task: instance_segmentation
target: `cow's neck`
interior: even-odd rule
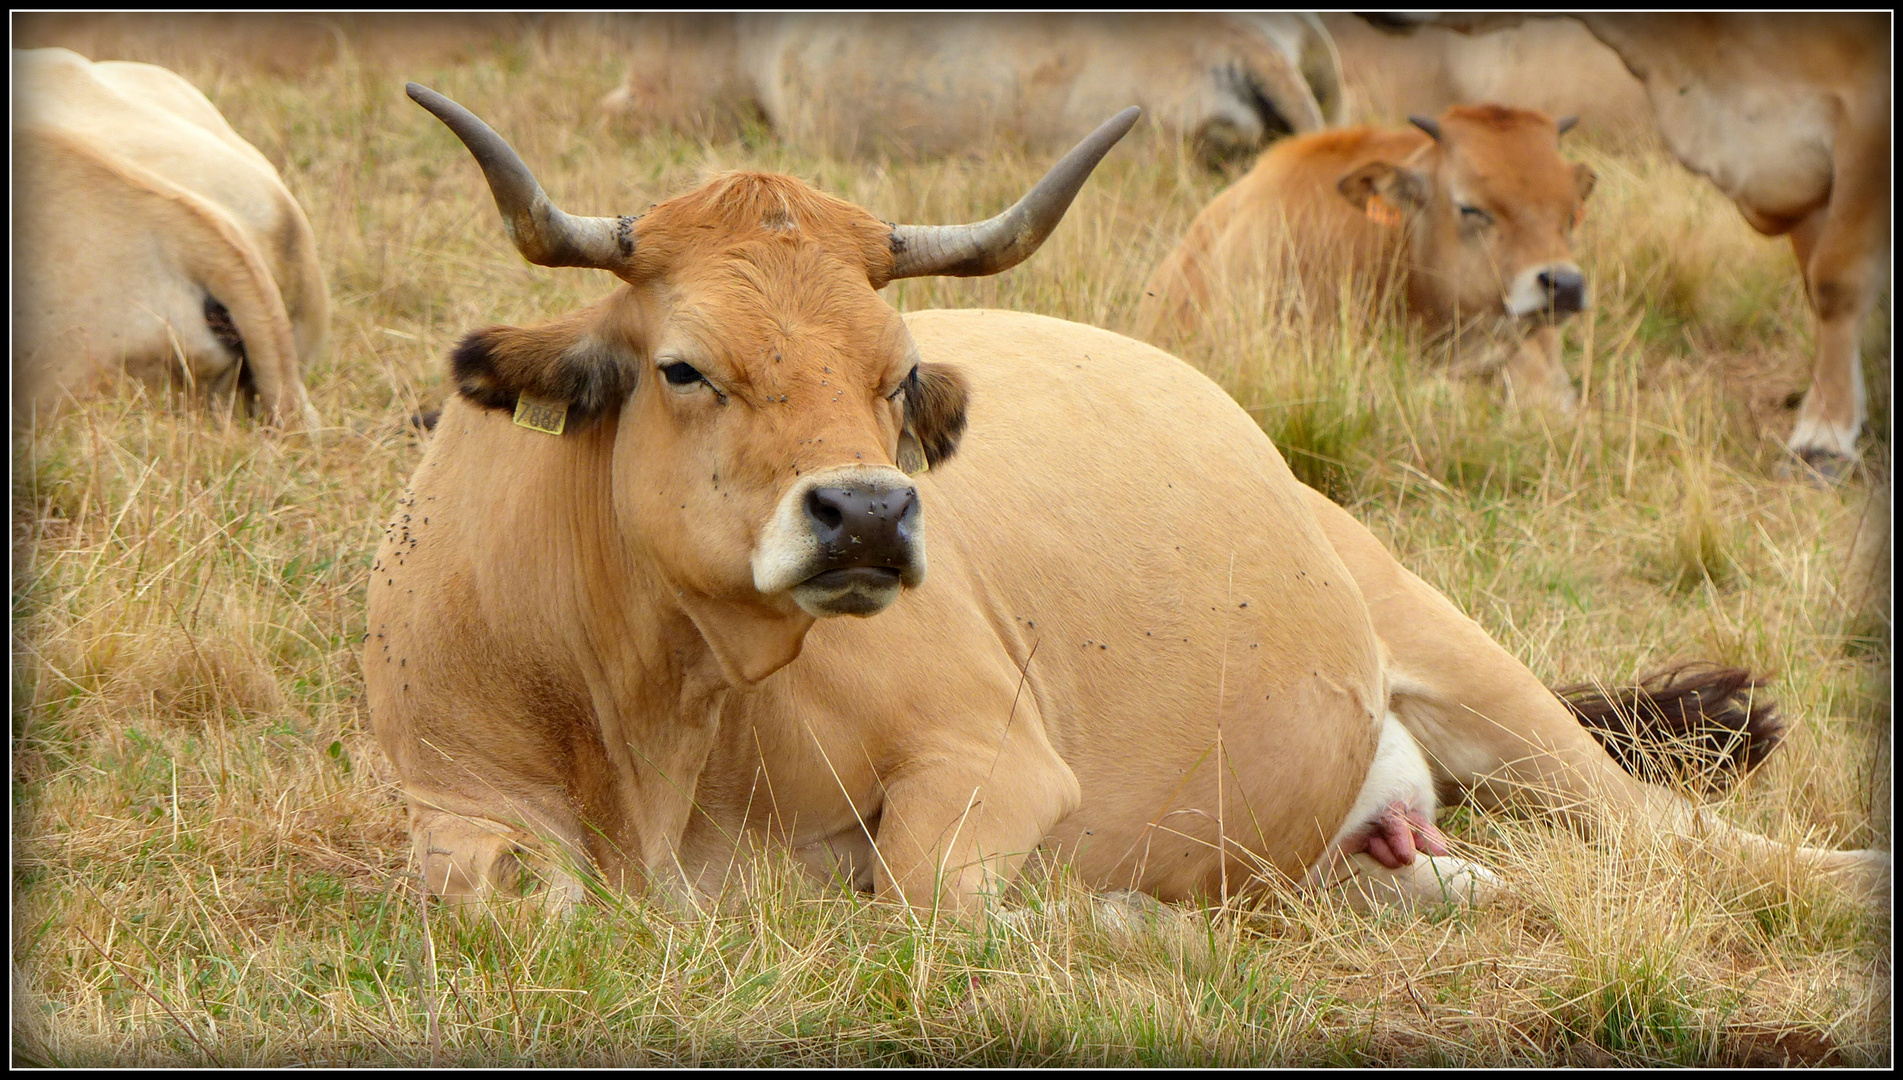
[[[695,595],[670,583],[620,528],[613,501],[615,418],[608,418],[575,438],[522,514],[510,520],[543,522],[543,541],[556,548],[534,562],[546,568],[538,587],[561,599],[555,622],[568,639],[569,661],[586,686],[599,726],[602,748],[618,777],[616,797],[623,825],[615,845],[638,856],[637,872],[665,878],[691,809],[693,792],[717,735],[723,705],[733,688],[749,686],[796,658],[812,618],[801,612],[791,615]]]
[[[504,419],[488,421],[510,451],[489,457],[493,476],[479,500],[487,511],[471,518],[507,526],[485,539],[483,614],[502,638],[547,651],[546,662],[590,708],[599,740],[601,795],[581,810],[599,843],[590,845],[606,879],[669,886],[674,850],[686,826],[696,783],[711,751],[729,681],[715,650],[662,577],[642,561],[617,525],[611,490],[616,421],[612,416],[578,432],[529,442]]]

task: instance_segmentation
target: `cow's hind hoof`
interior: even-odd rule
[[[1794,450],[1781,460],[1778,471],[1781,479],[1801,479],[1825,485],[1834,485],[1847,479],[1857,465],[1857,459],[1814,446]]]

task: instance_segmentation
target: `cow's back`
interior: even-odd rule
[[[1250,20],[1207,14],[862,13],[847,15],[776,14],[740,17],[737,60],[771,125],[799,144],[827,146],[833,153],[939,156],[1012,144],[1035,154],[1060,149],[1119,109],[1139,104],[1160,131],[1212,144],[1205,151],[1247,152],[1280,132],[1266,130],[1260,110],[1265,100],[1294,131],[1311,131],[1339,118],[1339,63],[1318,24],[1267,25],[1278,16]]]
[[[1248,174],[1206,206],[1146,283],[1136,318],[1137,335],[1161,343],[1190,324],[1193,317],[1236,305],[1251,318],[1256,304],[1307,318],[1331,319],[1338,308],[1341,286],[1370,270],[1397,270],[1402,238],[1399,229],[1375,223],[1348,203],[1337,187],[1338,180],[1361,165],[1378,160],[1400,163],[1428,143],[1427,135],[1357,126],[1282,140],[1263,153]],[[1392,281],[1382,273],[1357,284],[1356,301],[1376,301]]]
[[[230,264],[233,273],[270,277],[257,285],[261,295],[274,294],[302,363],[320,355],[328,337],[329,303],[309,224],[266,158],[237,135],[202,94],[179,76],[151,65],[120,62],[94,63],[63,48],[16,52],[16,148],[28,161],[18,176],[25,213],[17,221],[15,315],[24,331],[14,350],[39,372],[22,389],[55,394],[84,380],[92,363],[125,360],[134,375],[159,378],[179,348],[213,368],[229,361],[204,324],[202,270],[207,258]],[[255,329],[244,327],[250,348],[264,348]],[[153,214],[154,200],[179,212]],[[172,225],[188,221],[191,236]]]
[[[930,551],[928,580],[877,618],[824,620],[810,630],[802,656],[751,694],[731,699],[724,759],[711,764],[699,801],[732,816],[685,848],[716,860],[713,833],[768,816],[768,797],[748,783],[763,763],[778,805],[816,808],[800,826],[807,839],[853,822],[835,786],[906,735],[881,725],[933,722],[961,704],[943,699],[953,671],[984,664],[1025,685],[1013,721],[1039,724],[1082,785],[1082,804],[1048,839],[1074,856],[1086,880],[1176,896],[1217,888],[1216,831],[1286,872],[1298,874],[1340,822],[1366,773],[1385,696],[1376,645],[1360,595],[1300,498],[1300,488],[1265,435],[1217,386],[1171,355],[1107,331],[1010,311],[927,311],[906,317],[924,359],[956,366],[971,383],[970,425],[955,458],[918,478]],[[1264,864],[1236,856],[1228,869],[1232,887]]]

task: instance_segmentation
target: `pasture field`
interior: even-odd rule
[[[1631,835],[1588,842],[1539,820],[1458,808],[1442,820],[1461,853],[1499,867],[1512,895],[1489,907],[1358,914],[1334,900],[1273,892],[1259,903],[1104,915],[1064,876],[1025,887],[1016,916],[978,928],[924,924],[864,897],[799,884],[782,864],[695,912],[605,896],[564,918],[524,900],[465,915],[420,902],[392,770],[368,734],[360,663],[366,576],[383,525],[424,447],[402,418],[443,398],[447,349],[469,328],[533,320],[594,301],[614,284],[608,273],[528,267],[507,242],[477,168],[449,132],[402,94],[412,78],[464,102],[512,141],[558,203],[574,213],[637,213],[720,169],[784,170],[895,221],[946,223],[990,216],[1047,167],[1017,156],[876,165],[813,158],[755,131],[719,144],[608,128],[593,105],[625,76],[612,23],[552,22],[518,33],[379,44],[365,19],[289,69],[210,36],[93,35],[69,19],[62,39],[96,58],[151,59],[181,72],[277,167],[312,219],[336,310],[330,356],[304,377],[328,427],[320,439],[268,434],[241,415],[128,390],[12,436],[11,1046],[15,1063],[1058,1064],[1890,1064],[1891,917],[1796,868],[1767,885],[1738,873],[1733,853]],[[1438,375],[1432,350],[1392,312],[1349,309],[1270,318],[1244,297],[1180,349],[1258,419],[1299,473],[1345,505],[1549,683],[1630,679],[1668,661],[1707,658],[1768,672],[1791,729],[1782,748],[1716,812],[1778,840],[1889,848],[1892,692],[1884,491],[1890,470],[1888,300],[1866,340],[1874,430],[1859,472],[1836,488],[1779,476],[1779,446],[1808,373],[1812,324],[1787,244],[1757,238],[1722,197],[1645,140],[1564,146],[1600,174],[1577,245],[1596,305],[1567,331],[1567,362],[1586,403],[1576,418],[1514,415],[1490,384]],[[1113,151],[1041,254],[999,278],[904,280],[885,294],[899,308],[997,306],[1127,330],[1142,280],[1221,185],[1171,147],[1137,139]]]

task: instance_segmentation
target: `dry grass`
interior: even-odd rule
[[[1274,899],[1255,910],[1154,911],[1118,926],[1062,879],[1027,889],[1014,924],[922,927],[861,897],[800,885],[777,863],[753,886],[692,913],[604,899],[562,919],[524,903],[468,916],[418,904],[389,767],[367,737],[358,660],[366,572],[384,517],[421,451],[400,418],[442,396],[445,349],[471,326],[536,319],[600,296],[606,274],[527,268],[508,246],[467,154],[400,90],[413,77],[469,104],[515,142],[559,203],[586,213],[636,211],[724,167],[786,170],[897,221],[973,220],[1013,198],[1043,164],[1012,159],[878,166],[811,158],[762,138],[712,145],[609,131],[590,109],[623,75],[612,37],[578,23],[419,51],[365,46],[365,20],[294,74],[221,62],[217,35],[66,37],[91,55],[163,61],[194,81],[282,171],[315,225],[337,311],[333,353],[307,379],[331,431],[322,442],[261,434],[247,421],[129,391],[13,437],[13,1050],[16,1061],[56,1063],[1432,1063],[1888,1063],[1890,921],[1796,870],[1768,887],[1732,871],[1727,851],[1686,850],[1637,835],[1586,842],[1541,823],[1454,809],[1445,825],[1461,847],[1503,870],[1513,896],[1490,908],[1359,915],[1328,900]],[[1568,359],[1587,405],[1576,421],[1503,414],[1494,388],[1438,376],[1404,323],[1354,314],[1307,326],[1237,315],[1183,346],[1277,437],[1295,467],[1340,499],[1550,683],[1628,678],[1667,661],[1701,657],[1773,673],[1792,728],[1784,746],[1719,812],[1769,836],[1833,845],[1889,845],[1889,616],[1843,585],[1870,482],[1888,476],[1888,306],[1870,336],[1878,437],[1860,477],[1835,490],[1775,478],[1776,446],[1808,364],[1811,327],[1787,248],[1755,238],[1717,194],[1655,153],[1578,146],[1602,177],[1581,242],[1597,307],[1569,332]],[[1043,254],[1000,278],[900,282],[886,294],[899,307],[997,305],[1126,330],[1140,282],[1218,185],[1168,148],[1138,143],[1113,154]]]

